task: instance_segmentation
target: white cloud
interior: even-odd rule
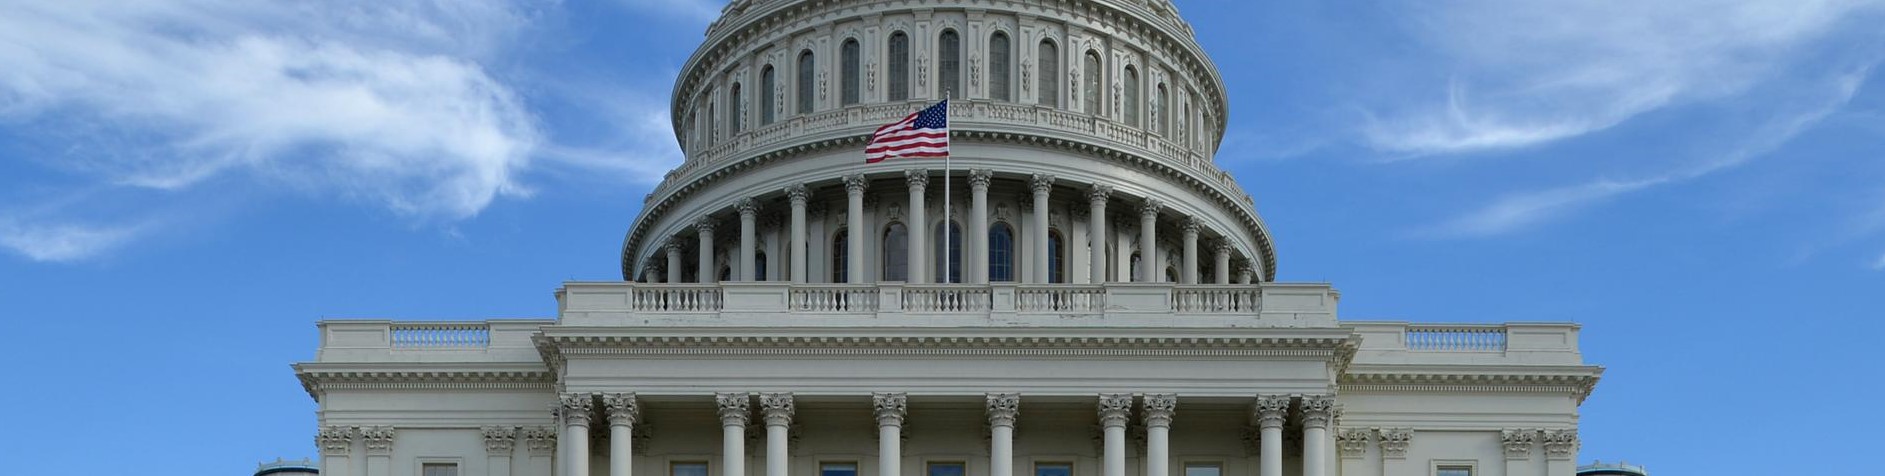
[[[124,244],[141,231],[139,226],[106,226],[73,224],[25,225],[8,222],[0,222],[0,246],[36,261],[51,262],[67,262],[85,259],[116,248]]]
[[[1673,105],[1735,97],[1785,71],[1802,46],[1824,38],[1842,26],[1860,25],[1885,3],[1873,0],[1668,0],[1662,1],[1596,0],[1573,2],[1480,2],[1420,3],[1422,11],[1408,12],[1417,36],[1439,52],[1433,62],[1453,77],[1435,100],[1414,99],[1408,106],[1376,108],[1360,130],[1368,145],[1381,151],[1417,156],[1505,149],[1551,142],[1610,128],[1638,115]]]

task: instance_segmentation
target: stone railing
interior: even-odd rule
[[[1257,289],[1242,285],[1198,285],[1178,288],[1174,290],[1174,308],[1181,312],[1204,313],[1238,313],[1256,311],[1259,300]]]
[[[1106,310],[1106,289],[1100,285],[1023,285],[1016,288],[1016,310],[1026,312],[1060,312],[1064,313],[1087,312],[1100,312]]]
[[[1406,345],[1409,350],[1470,351],[1502,351],[1506,349],[1507,331],[1503,325],[1410,325],[1405,332]]]
[[[509,362],[532,358],[536,353],[531,336],[543,326],[556,321],[545,319],[496,319],[485,321],[401,321],[379,320],[323,320],[318,325],[322,339],[316,361],[329,362],[435,361],[442,362]]]
[[[488,346],[491,338],[489,325],[485,322],[399,322],[392,324],[389,328],[391,347],[396,348],[480,348]]]
[[[858,312],[869,313],[877,311],[879,293],[876,286],[861,284],[806,284],[790,287],[789,307],[793,311],[824,313],[849,313]]]
[[[635,289],[629,298],[630,309],[638,311],[692,312],[714,312],[722,309],[724,298],[722,287],[713,285],[672,285],[657,287],[643,287]]]
[[[1457,363],[1486,361],[1576,365],[1581,361],[1578,346],[1578,325],[1571,323],[1537,323],[1515,322],[1499,324],[1435,324],[1370,321],[1344,321],[1341,325],[1355,329],[1362,339],[1356,363],[1369,363],[1377,360],[1406,363]]]

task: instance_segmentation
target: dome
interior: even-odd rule
[[[676,78],[672,101],[673,125],[686,159],[650,193],[624,241],[622,266],[625,280],[668,283],[761,280],[829,283],[899,281],[922,283],[1014,281],[1036,283],[1168,282],[1194,284],[1271,281],[1276,269],[1275,247],[1248,194],[1211,160],[1224,133],[1227,103],[1221,77],[1172,5],[1164,0],[857,2],[742,0],[728,4]],[[897,159],[866,165],[862,153],[873,130],[944,99],[949,100],[950,159]]]

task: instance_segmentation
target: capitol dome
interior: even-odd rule
[[[674,87],[671,117],[685,160],[654,189],[624,240],[623,278],[638,282],[788,281],[806,283],[1114,283],[1237,284],[1274,280],[1276,260],[1271,238],[1246,192],[1212,161],[1228,116],[1223,80],[1167,0],[863,2],[740,0],[729,4],[684,67]],[[948,97],[952,158],[941,159],[898,159],[866,165],[863,152],[873,130]]]

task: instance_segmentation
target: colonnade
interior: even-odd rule
[[[1327,476],[1326,442],[1334,411],[1334,397],[1325,395],[1267,395],[1255,397],[1251,411],[1259,431],[1259,476],[1282,476],[1282,433],[1294,400],[1302,429],[1302,476]],[[559,476],[589,476],[589,432],[596,394],[565,394],[557,410],[562,422],[561,443],[563,464]],[[745,476],[746,430],[753,415],[751,393],[715,393],[714,398],[722,431],[721,476]],[[1122,393],[1097,394],[1097,411],[1103,435],[1102,476],[1126,476],[1127,427],[1134,416],[1134,395]],[[787,476],[791,425],[796,409],[792,393],[760,393],[758,414],[765,427],[765,476]],[[1179,397],[1172,394],[1145,394],[1139,400],[1138,415],[1147,431],[1145,454],[1149,476],[1170,476],[1170,432]],[[1013,476],[1014,434],[1022,401],[1020,393],[990,393],[985,395],[989,431],[990,476]],[[900,476],[902,428],[909,409],[905,393],[876,393],[872,395],[873,416],[877,426],[879,465],[878,476]],[[609,428],[609,476],[632,476],[633,430],[640,414],[635,394],[606,394],[601,396]]]
[[[988,169],[968,170],[969,202],[968,225],[962,238],[961,282],[979,284],[990,283],[989,190],[995,175]],[[906,169],[904,176],[908,196],[902,221],[907,228],[907,282],[915,284],[929,283],[933,276],[927,200],[931,169]],[[1013,276],[1018,283],[1051,283],[1048,209],[1057,178],[1050,174],[1031,174],[1026,181],[1034,214],[1023,226],[1032,251],[1026,255],[1029,273]],[[1165,282],[1159,245],[1158,224],[1168,206],[1156,198],[1144,198],[1137,203],[1138,225],[1137,241],[1141,264],[1132,282]],[[1084,195],[1088,202],[1087,236],[1097,244],[1089,247],[1090,283],[1107,283],[1108,246],[1103,246],[1109,225],[1108,206],[1115,196],[1112,185],[1091,183]],[[804,184],[792,184],[782,190],[789,203],[789,280],[796,283],[807,283],[808,218],[811,190]],[[737,256],[729,258],[735,281],[752,281],[765,278],[756,274],[758,200],[743,197],[734,206],[739,218]],[[1201,284],[1202,244],[1205,223],[1195,217],[1180,219],[1182,266],[1178,274],[1178,284]],[[693,221],[697,257],[696,282],[715,281],[716,227],[719,222],[709,213]],[[865,198],[872,181],[861,173],[841,177],[846,195],[846,227],[853,232],[865,229]],[[665,266],[658,260],[649,266],[657,271],[646,274],[652,282],[680,283],[684,240],[676,235],[663,246]],[[863,282],[858,277],[867,276],[867,244],[872,241],[852,234],[845,255],[846,275],[853,282]],[[1214,284],[1229,284],[1233,281],[1232,260],[1235,249],[1220,239],[1210,250]],[[1238,282],[1249,285],[1256,272],[1247,267],[1238,271]]]

